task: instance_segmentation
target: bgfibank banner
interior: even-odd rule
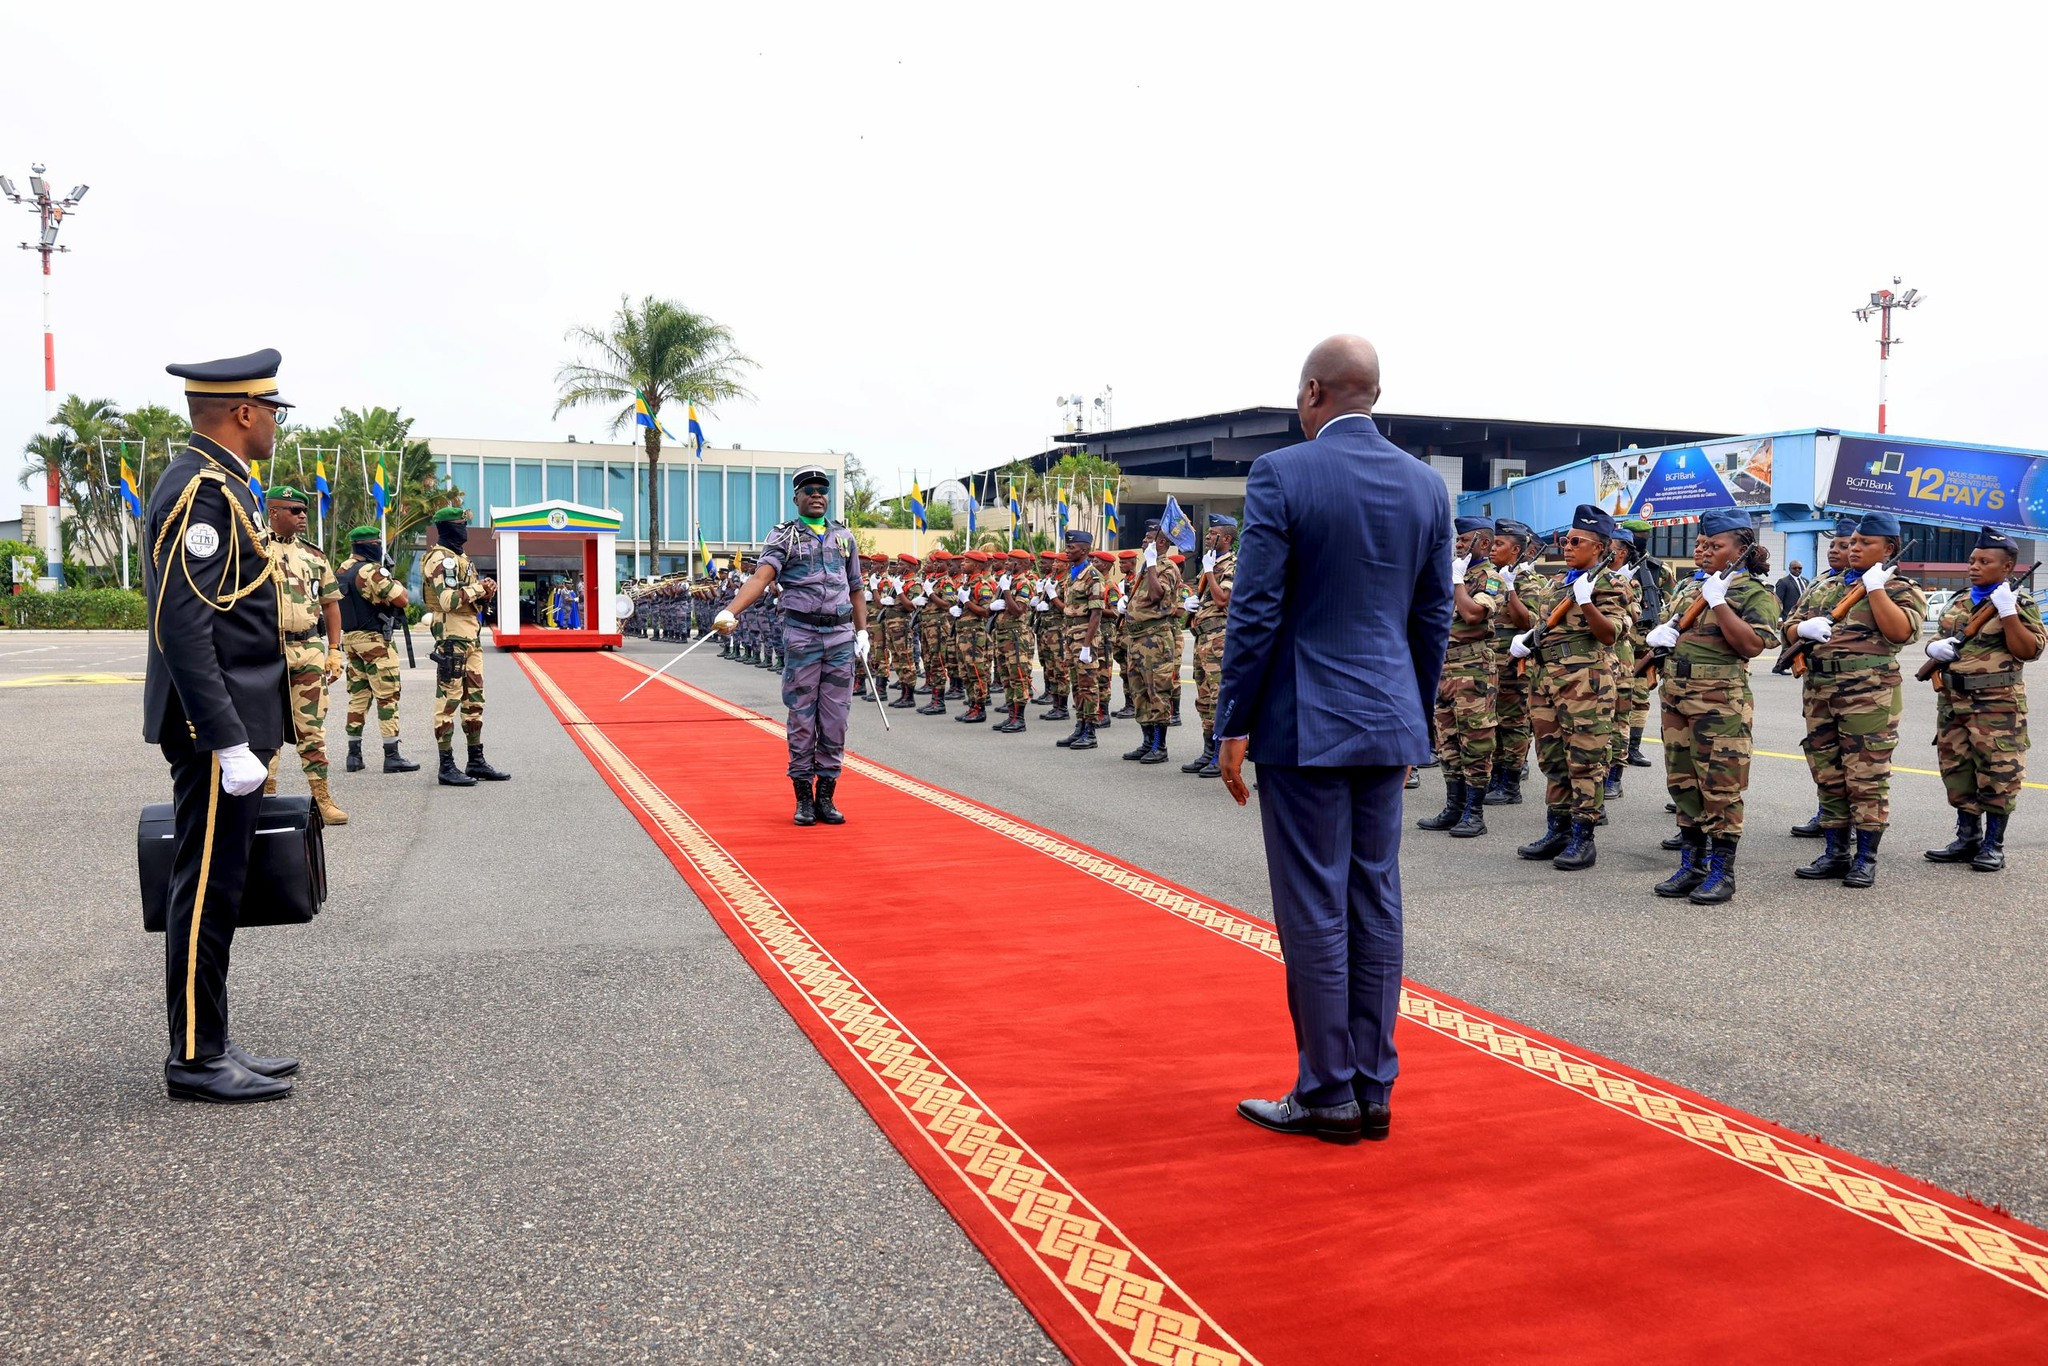
[[[1827,502],[1840,507],[1893,512],[1902,518],[1988,525],[2031,534],[2048,528],[2048,460],[2004,451],[1843,436],[1840,440]]]

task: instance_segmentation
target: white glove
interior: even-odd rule
[[[866,628],[856,630],[854,641],[854,650],[856,658],[862,661],[867,659],[870,651],[869,634]]]
[[[243,743],[217,750],[223,790],[229,795],[239,797],[256,792],[262,787],[268,775],[267,766],[255,759],[249,745]]]
[[[1080,648],[1078,658],[1080,663],[1085,664],[1092,664],[1093,660],[1092,649],[1088,646],[1084,645]]]
[[[954,605],[948,609],[951,617],[957,618],[962,616],[962,607],[958,605]]]
[[[1729,586],[1729,579],[1722,574],[1711,574],[1700,583],[1701,595],[1709,608],[1717,608],[1726,602]]]
[[[1650,631],[1646,637],[1647,642],[1653,649],[1668,650],[1676,648],[1681,635],[1674,624],[1667,622]]]
[[[1830,640],[1832,635],[1832,621],[1825,617],[1815,617],[1802,622],[1796,630],[1797,636],[1803,639],[1824,643]]]
[[[998,587],[1006,593],[1010,588],[1012,584],[1012,577],[1008,574],[1004,574],[998,578]]]
[[[1515,587],[1518,571],[1515,567],[1511,566],[1498,570],[1498,575],[1502,582],[1504,591],[1512,591]]]
[[[1511,657],[1519,659],[1527,658],[1531,654],[1530,637],[1536,633],[1533,631],[1516,636],[1511,640],[1509,650]]]
[[[1044,602],[1040,602],[1035,605],[1037,611],[1044,612],[1050,610],[1050,604]]]
[[[1151,567],[1156,565],[1159,557],[1156,543],[1148,542],[1145,546],[1143,553],[1142,562],[1144,566]]]
[[[731,611],[721,608],[713,620],[713,628],[716,633],[723,634],[731,634],[736,628],[737,620]]]
[[[1119,616],[1126,615],[1128,611],[1128,600],[1119,600],[1117,607],[1117,613]]]
[[[1191,612],[1199,610],[1200,602],[1199,598],[1195,594],[1190,594],[1183,598],[1182,603],[1183,609]]]
[[[963,604],[967,603],[970,599],[971,595],[971,590],[962,587],[956,594],[956,600]]]
[[[928,598],[921,594],[913,598],[913,605],[921,607],[927,604]]]
[[[1952,662],[1957,656],[1958,648],[1955,642],[1948,638],[1939,638],[1929,643],[1926,649],[1926,654],[1929,659],[1943,663]]]
[[[1575,602],[1581,606],[1589,604],[1593,600],[1595,589],[1595,575],[1591,573],[1582,573],[1571,586]]]
[[[1892,567],[1881,564],[1861,572],[1860,581],[1864,587],[1867,595],[1877,594],[1883,591],[1897,571]]]
[[[2012,617],[2019,611],[2015,592],[2008,583],[2002,582],[1990,593],[1990,600],[1995,606],[1999,617]]]
[[[1202,560],[1202,572],[1207,573],[1214,572],[1218,561],[1218,553],[1212,550],[1205,553]]]
[[[881,597],[880,601],[885,606],[892,606],[896,604],[897,600],[894,596],[888,596],[886,595]]]
[[[1471,555],[1454,558],[1452,569],[1452,575],[1454,583],[1462,582],[1470,568]]]

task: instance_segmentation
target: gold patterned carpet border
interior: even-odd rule
[[[2048,1245],[2020,1237],[1967,1211],[1927,1198],[1895,1183],[1603,1066],[1539,1041],[1410,987],[1404,987],[1401,1008],[1405,1019],[1744,1166],[2048,1299]],[[1164,911],[1278,961],[1281,955],[1277,933],[1266,923],[1216,905],[1055,835],[849,753],[846,767],[1067,864]],[[711,708],[781,737],[785,728],[755,712],[664,674],[661,681]],[[642,674],[653,671],[616,654],[615,661]]]
[[[1230,1366],[1255,1362],[1219,1326],[941,1064],[915,1036],[889,1015],[765,888],[588,719],[532,656],[521,654],[518,661],[589,751],[713,889],[758,945],[876,1080],[898,1109],[1030,1256],[1073,1308],[1124,1359],[1161,1366]]]

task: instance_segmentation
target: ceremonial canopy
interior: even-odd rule
[[[615,511],[554,499],[528,505],[490,508],[491,526],[501,587],[499,616],[492,629],[493,642],[501,649],[616,649],[623,641],[617,626],[618,593],[615,577],[615,546],[623,518]],[[522,552],[551,556],[580,556],[585,594],[582,619],[577,629],[522,623],[517,606],[517,583]]]

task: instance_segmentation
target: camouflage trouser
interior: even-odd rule
[[[1459,780],[1484,788],[1490,781],[1496,745],[1496,689],[1490,643],[1481,642],[1475,659],[1473,646],[1453,646],[1440,681],[1434,709],[1439,758],[1446,780]]]
[[[397,658],[391,646],[380,633],[369,631],[344,632],[343,641],[349,702],[346,715],[346,733],[351,738],[361,738],[371,702],[375,698],[380,735],[386,739],[396,739],[399,733],[398,708],[400,693],[400,676]]]
[[[1495,702],[1496,724],[1495,761],[1501,769],[1519,771],[1527,761],[1532,733],[1530,710],[1530,674],[1516,671],[1514,658],[1496,651],[1496,691]]]
[[[1807,673],[1802,704],[1808,732],[1802,743],[1819,794],[1822,828],[1882,831],[1887,828],[1889,777],[1903,703],[1899,672],[1895,666],[1825,675]]]
[[[1963,812],[2011,815],[2024,781],[2025,753],[2029,746],[2024,690],[2015,686],[1959,695],[1942,692],[1938,700],[1936,741],[1939,765],[1950,805]]]
[[[788,709],[787,732],[790,777],[837,776],[841,771],[845,735],[851,702],[854,656],[851,627],[840,626],[822,634],[801,625],[788,630],[781,699]]]
[[[1630,703],[1627,719],[1627,724],[1631,731],[1647,727],[1650,713],[1650,684],[1647,676],[1632,672],[1628,684]]]
[[[1064,630],[1065,661],[1072,675],[1076,718],[1084,720],[1093,720],[1097,714],[1100,700],[1100,676],[1097,663],[1082,663],[1079,656],[1089,634],[1087,615],[1069,618]],[[1092,655],[1099,662],[1104,648],[1098,632]]]
[[[1744,799],[1752,762],[1754,704],[1745,665],[1704,666],[1726,676],[1677,678],[1667,671],[1663,683],[1661,725],[1668,791],[1676,807],[1679,826],[1700,828],[1708,837],[1739,838],[1743,831]]]
[[[992,649],[986,620],[977,620],[963,611],[963,616],[956,621],[956,641],[964,678],[964,690],[968,704],[986,706],[989,696]]]
[[[1064,700],[1071,692],[1071,670],[1065,647],[1063,618],[1056,610],[1038,614],[1036,633],[1040,667],[1044,671],[1046,693],[1057,702]]]
[[[1170,720],[1179,674],[1179,632],[1170,617],[1156,622],[1127,627],[1123,634],[1126,685],[1135,708],[1136,719],[1142,724],[1165,724]]]
[[[437,688],[433,711],[433,730],[437,746],[442,749],[450,749],[458,710],[467,744],[479,744],[485,702],[482,655],[478,641],[452,641],[444,638],[440,642],[443,653],[449,655],[449,663],[441,666],[437,674]]]
[[[1031,660],[1032,638],[1027,619],[1005,615],[997,619],[993,634],[994,672],[1005,688],[1007,705],[1014,706],[1022,704],[1031,696]]]
[[[1568,668],[1550,663],[1535,670],[1530,691],[1530,712],[1540,768],[1547,780],[1546,803],[1551,813],[1569,813],[1573,821],[1596,822],[1601,812],[1614,720],[1614,680],[1611,668],[1605,662]]]
[[[894,668],[899,686],[914,689],[916,682],[916,661],[912,638],[912,622],[907,614],[891,609],[889,617],[883,622],[883,633],[887,643],[888,664]]]
[[[1225,641],[1224,622],[1218,621],[1211,625],[1205,625],[1196,631],[1193,658],[1193,667],[1197,689],[1196,703],[1205,731],[1213,729],[1215,707],[1220,683]]]
[[[326,649],[324,639],[285,644],[297,748],[303,770],[308,778],[325,780],[329,774],[324,728],[328,707],[328,687],[324,672]]]
[[[917,633],[922,651],[925,682],[935,693],[943,689],[946,681],[945,656],[940,622],[946,619],[944,610],[929,604],[920,611],[917,623]]]
[[[964,694],[966,686],[965,671],[960,652],[959,620],[952,617],[950,607],[941,612],[939,627],[941,653],[950,690],[955,687],[960,688]]]
[[[1122,676],[1127,701],[1135,698],[1135,685],[1128,654],[1129,618],[1120,616],[1112,628],[1105,620],[1108,645],[1107,653],[1116,670]],[[1105,670],[1105,696],[1108,696],[1107,680],[1109,671]]]
[[[1628,745],[1629,719],[1634,707],[1632,691],[1635,652],[1632,644],[1618,639],[1614,655],[1615,703],[1614,727],[1610,749],[1610,766],[1624,764]]]

